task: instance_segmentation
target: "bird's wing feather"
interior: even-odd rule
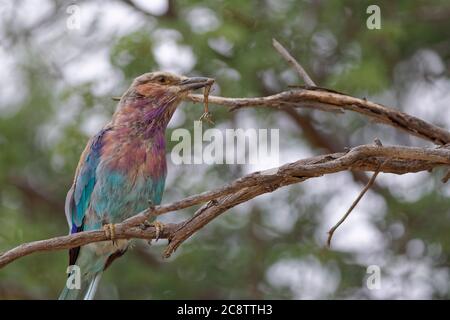
[[[65,213],[70,227],[70,233],[75,233],[81,231],[85,214],[90,202],[90,198],[96,182],[96,170],[99,163],[100,162],[101,150],[103,143],[103,138],[106,132],[110,130],[110,128],[106,127],[90,140],[82,154],[76,171],[74,182],[66,197]]]
[[[72,185],[68,192],[66,196],[65,205],[65,213],[66,217],[69,227],[69,233],[73,233],[71,231],[72,225],[71,208],[73,199],[73,195],[74,185]]]

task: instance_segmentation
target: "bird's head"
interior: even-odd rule
[[[136,78],[131,85],[130,90],[140,97],[153,97],[161,95],[172,95],[181,97],[186,94],[191,90],[199,89],[211,84],[214,80],[210,78],[202,77],[187,77],[178,75],[168,72],[163,72],[159,71],[144,74]]]
[[[176,108],[184,96],[192,90],[203,88],[212,84],[214,80],[210,78],[202,77],[189,77],[177,75],[169,72],[163,72],[159,71],[144,74],[136,78],[128,89],[121,98],[115,116],[116,120],[141,122],[142,121],[152,126],[161,125],[165,127],[173,114]]]
[[[157,71],[157,72],[146,73],[136,78],[126,92],[121,98],[120,101],[124,103],[136,102],[140,105],[145,104],[146,101],[151,102],[156,102],[159,100],[181,100],[189,91],[202,88],[213,83],[214,79],[203,77],[187,77],[168,72]]]

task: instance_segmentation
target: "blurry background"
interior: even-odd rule
[[[450,115],[450,5],[448,1],[347,1],[229,0],[199,1],[193,0],[53,1],[0,1],[0,252],[24,242],[66,234],[67,228],[63,207],[65,195],[71,184],[78,158],[88,139],[109,120],[116,105],[110,97],[121,95],[134,77],[151,70],[163,69],[185,74],[213,77],[218,81],[213,94],[238,97],[267,95],[302,82],[270,45],[274,36],[303,64],[317,84],[395,107],[449,129]],[[367,175],[347,172],[322,177],[263,196],[229,211],[199,232],[166,261],[160,258],[166,241],[150,246],[140,241],[105,273],[97,298],[127,299],[214,298],[323,298],[449,298],[450,226],[450,188],[439,181],[441,172],[400,175],[382,174],[343,226],[336,232],[332,250],[325,249],[326,232],[349,207],[367,180]],[[429,145],[425,142],[348,112],[340,116],[308,110],[293,112],[257,109],[229,113],[222,107],[212,105],[217,128],[280,128],[280,164],[313,155],[341,151],[345,147],[372,142],[376,136],[385,144]],[[56,299],[65,282],[68,257],[66,250],[27,256],[0,270],[0,299]],[[169,174],[163,202],[167,203],[226,183],[260,167],[240,165],[173,165],[168,157]],[[200,105],[185,104],[175,113],[168,132],[180,126],[190,130],[203,111]],[[381,30],[370,30],[366,28],[367,6],[376,3],[381,7]],[[368,291],[366,269],[370,264],[381,267],[381,289]],[[193,209],[166,216],[165,220],[178,221],[192,214]]]

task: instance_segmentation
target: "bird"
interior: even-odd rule
[[[70,234],[86,231],[103,229],[112,240],[97,242],[69,249],[69,266],[78,266],[80,279],[79,286],[74,287],[66,285],[59,296],[59,300],[93,299],[95,295],[102,274],[113,262],[127,251],[130,242],[126,239],[114,239],[114,225],[148,208],[149,204],[156,205],[161,203],[167,172],[165,145],[165,131],[168,123],[182,99],[191,91],[209,86],[215,80],[205,77],[187,77],[168,72],[158,71],[143,74],[135,79],[127,91],[122,95],[110,122],[89,140],[79,160],[73,183],[66,196],[65,211]],[[160,223],[154,222],[158,230],[164,226]]]

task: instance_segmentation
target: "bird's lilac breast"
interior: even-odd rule
[[[98,228],[105,223],[116,223],[136,214],[148,207],[149,200],[156,205],[161,202],[166,176],[166,165],[164,132],[156,132],[150,140],[137,137],[133,138],[124,129],[113,131],[105,137],[100,159],[96,174],[97,178],[91,201],[91,212],[92,228]]]
[[[105,138],[105,143],[101,151],[102,157],[110,170],[120,172],[128,176],[131,181],[135,178],[138,173],[156,178],[166,174],[165,143],[164,131],[160,130],[155,131],[150,139],[146,139],[142,136],[133,137],[130,133],[128,128],[119,128]]]

